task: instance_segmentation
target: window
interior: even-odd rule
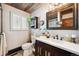
[[[28,28],[28,24],[27,17],[22,16],[18,14],[14,13],[11,12],[10,14],[11,16],[11,20],[10,18],[11,22],[10,21],[11,25],[11,30],[27,30]]]

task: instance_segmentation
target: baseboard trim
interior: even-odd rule
[[[17,51],[22,50],[22,48],[21,47],[17,47],[17,48],[10,50],[8,52],[6,55],[6,56],[11,55],[11,54],[16,52]]]

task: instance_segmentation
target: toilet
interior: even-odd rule
[[[26,43],[22,45],[23,52],[23,56],[29,56],[33,55],[33,51],[35,51],[34,46],[35,40],[32,36],[32,43]]]

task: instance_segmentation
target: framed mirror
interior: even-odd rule
[[[59,30],[57,29],[68,30],[77,30],[78,28],[78,5],[73,3],[67,3],[69,4],[62,5],[62,6],[51,11],[47,12],[46,17],[47,17],[46,21],[47,19],[47,29],[54,29]]]
[[[31,22],[31,28],[33,29],[37,29],[38,27],[38,17],[34,16],[36,17],[32,17]]]

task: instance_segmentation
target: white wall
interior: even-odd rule
[[[43,4],[40,8],[37,9],[33,12],[32,13],[33,16],[37,16],[41,19],[39,20],[44,20],[45,22],[44,28],[45,26],[46,28],[46,12],[48,12],[49,8],[49,6],[47,4]],[[65,36],[66,34],[69,35],[75,34],[75,35],[79,36],[79,30],[48,30],[52,36],[53,35],[59,34],[61,36]]]
[[[29,37],[29,31],[10,31],[10,19],[11,21],[10,16],[10,12],[13,12],[19,14],[17,15],[21,15],[25,17],[29,15],[29,13],[27,13],[15,8],[7,5],[5,4],[2,5],[3,9],[3,31],[5,32],[7,40],[7,49],[10,50],[16,48],[20,46],[24,43],[28,41]]]
[[[36,16],[39,17],[39,21],[44,20],[45,24],[44,25],[46,28],[46,13],[48,10],[48,6],[45,2],[45,4],[43,4],[40,6],[38,6],[39,8],[35,10],[35,11],[31,13],[32,16]]]

